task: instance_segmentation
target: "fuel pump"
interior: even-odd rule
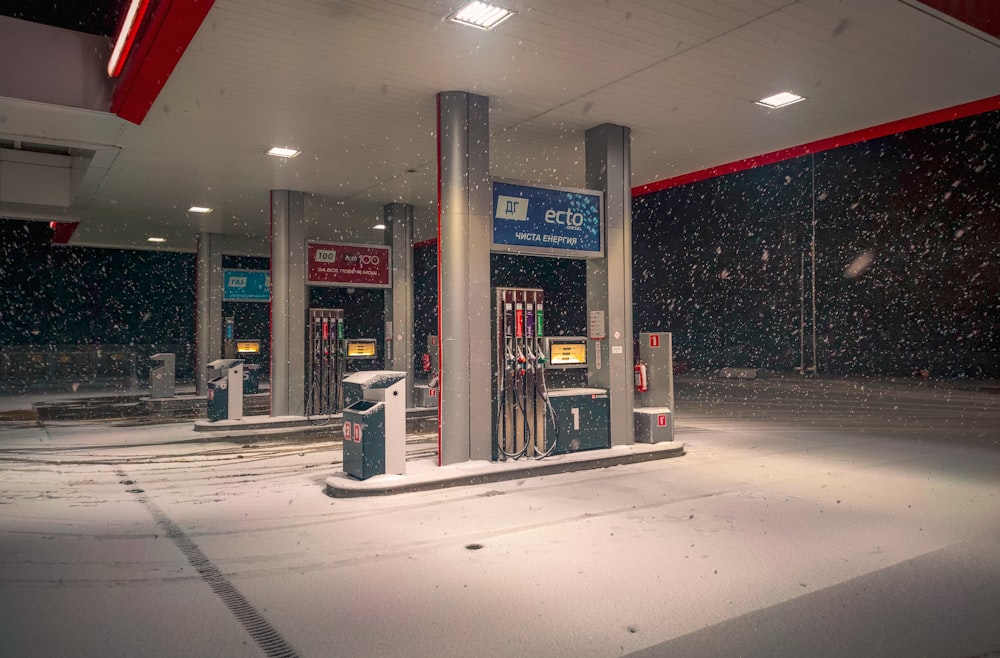
[[[543,290],[533,289],[497,288],[496,292],[494,385],[494,444],[498,458],[544,457],[550,455],[555,445],[554,439],[546,448],[546,414],[550,410],[545,383],[546,356],[542,345],[544,318]]]
[[[344,376],[345,360],[343,351],[344,313],[342,309],[309,309],[309,322],[308,385],[306,393],[305,414],[308,418],[314,416],[323,416],[321,423],[329,422],[330,416],[340,411],[342,407],[341,384]]]
[[[235,332],[235,318],[232,316],[225,316],[224,321],[223,350],[223,358],[228,359],[233,359],[237,358],[237,354]]]

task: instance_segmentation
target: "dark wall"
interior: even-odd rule
[[[2,219],[0,226],[0,287],[3,291],[3,302],[0,306],[0,345],[89,344],[182,344],[194,341],[194,256],[190,254],[92,249],[51,245],[51,230],[46,223]]]
[[[907,375],[926,368],[935,376],[1000,376],[1000,189],[1000,112],[993,112],[639,197],[633,203],[635,330],[673,330],[676,356],[695,368],[738,366],[790,369],[800,364],[799,341],[802,259],[805,252],[806,346],[811,342],[811,263],[809,248],[815,216],[818,365],[820,372]]]

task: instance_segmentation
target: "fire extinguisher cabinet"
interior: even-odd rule
[[[671,411],[668,407],[644,407],[634,409],[635,435],[635,441],[641,443],[656,443],[673,441],[673,419]]]

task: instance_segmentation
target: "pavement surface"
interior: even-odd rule
[[[379,498],[333,499],[323,494],[324,482],[340,469],[340,442],[334,433],[299,439],[220,439],[195,432],[191,424],[133,426],[104,422],[35,422],[25,399],[0,402],[0,656],[192,655],[337,656],[543,655],[548,656],[1000,656],[1000,395],[990,385],[778,378],[736,381],[689,377],[677,381],[676,435],[688,454],[681,458]],[[436,437],[418,434],[407,441],[412,460],[434,454]]]

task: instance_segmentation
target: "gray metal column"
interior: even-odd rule
[[[196,395],[207,395],[207,364],[212,361],[221,357],[222,347],[222,299],[223,295],[222,266],[222,254],[216,245],[212,234],[204,232],[198,234],[197,243],[196,268],[196,322],[195,333],[196,355],[195,371]]]
[[[492,187],[489,171],[489,98],[462,92],[443,92],[438,95],[439,183],[439,282],[438,291],[441,383],[439,401],[439,465],[471,460],[491,459],[490,352],[490,263]]]
[[[413,387],[415,382],[413,333],[414,329],[413,286],[412,280],[413,268],[413,208],[410,204],[392,203],[384,206],[384,222],[387,228],[386,243],[392,250],[392,288],[385,291],[386,351],[385,368],[390,370],[407,372],[408,384],[406,388],[406,406],[411,407],[413,403]]]
[[[272,293],[271,302],[271,416],[304,415],[305,387],[305,327],[308,302],[306,280],[306,251],[303,193],[285,190],[271,190],[271,251],[270,264]]]
[[[632,314],[632,266],[630,128],[611,124],[603,124],[586,131],[586,185],[588,189],[603,190],[605,195],[605,258],[587,260],[587,295],[588,317],[595,311],[604,311],[607,339],[595,343],[601,355],[591,359],[588,374],[591,386],[609,389],[611,402],[610,409],[611,446],[632,444],[634,440],[633,412],[634,401]]]

